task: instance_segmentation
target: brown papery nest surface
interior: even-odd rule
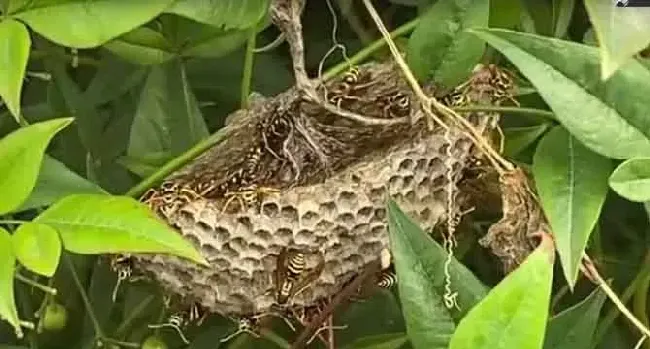
[[[164,255],[132,255],[136,269],[159,281],[166,291],[213,312],[236,317],[244,317],[268,312],[278,305],[278,294],[285,265],[277,258],[288,250],[304,253],[304,274],[313,276],[298,289],[293,289],[284,309],[295,309],[315,306],[336,294],[367,266],[378,261],[388,242],[386,203],[389,196],[426,231],[446,221],[448,190],[453,190],[452,199],[467,202],[463,197],[474,193],[464,193],[456,187],[478,154],[471,140],[457,127],[428,129],[420,106],[395,65],[374,63],[361,66],[319,87],[322,97],[336,107],[379,121],[375,124],[361,123],[335,114],[300,96],[296,89],[291,89],[275,97],[257,100],[248,109],[238,111],[230,117],[225,139],[144,195],[141,199],[195,246],[211,264],[207,268],[176,257]],[[440,99],[449,106],[486,104],[495,105],[504,100],[512,86],[502,80],[508,77],[493,66],[478,68],[469,81]],[[474,112],[461,114],[483,135],[495,130],[498,114]],[[432,94],[436,89],[430,86],[424,89]],[[461,209],[454,205],[454,216]]]

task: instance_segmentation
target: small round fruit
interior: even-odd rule
[[[142,344],[141,349],[166,349],[168,348],[165,342],[159,336],[153,335],[148,337],[147,337],[143,343]]]
[[[57,331],[62,329],[66,326],[67,320],[67,312],[66,308],[62,305],[57,303],[51,303],[46,307],[43,315],[41,320],[42,322],[42,328],[49,331]]]

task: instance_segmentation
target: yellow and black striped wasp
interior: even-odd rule
[[[325,264],[323,255],[318,251],[318,255],[320,260],[316,267],[310,269],[306,269],[306,253],[302,251],[285,247],[278,256],[277,260],[276,269],[274,275],[274,281],[276,296],[276,301],[278,305],[283,306],[287,304],[290,299],[303,291],[314,281],[320,276]]]

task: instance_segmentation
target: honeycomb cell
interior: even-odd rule
[[[280,209],[278,204],[274,202],[264,202],[261,207],[261,213],[265,216],[269,218],[275,218],[278,216]]]
[[[399,163],[398,169],[401,171],[404,171],[409,172],[413,171],[414,163],[412,159],[408,158],[404,159]]]
[[[362,206],[357,212],[357,219],[360,221],[366,221],[370,218],[373,213],[373,207],[369,206]]]
[[[355,221],[355,216],[351,213],[347,212],[339,214],[336,218],[334,222],[344,225],[348,227],[353,226]]]
[[[338,196],[337,204],[341,207],[340,208],[344,210],[348,210],[358,205],[358,199],[357,194],[351,191],[341,191]]]
[[[309,230],[305,229],[301,229],[295,234],[294,239],[295,244],[300,244],[313,245],[315,238],[315,237],[314,233]]]
[[[286,205],[288,206],[283,206],[280,212],[280,216],[284,219],[288,221],[297,221],[298,219],[298,213],[297,209],[293,206],[290,206]]]
[[[374,211],[373,221],[384,221],[386,217],[386,209],[384,208],[376,208]]]
[[[335,202],[331,201],[320,204],[319,211],[320,216],[327,217],[329,217],[335,215],[336,213],[337,206]]]
[[[301,217],[301,223],[306,226],[312,227],[313,226],[318,222],[319,216],[317,212],[311,211],[306,211]]]

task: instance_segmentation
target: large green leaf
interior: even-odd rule
[[[531,23],[533,30],[529,32],[547,36],[553,34],[553,12],[552,5],[549,1],[529,0],[521,0],[523,11],[532,23]]]
[[[554,249],[550,238],[544,238],[540,246],[528,256],[524,262],[497,285],[489,293],[478,305],[474,307],[460,323],[451,340],[449,349],[538,349],[542,347],[547,322],[553,275],[553,269]]]
[[[22,338],[22,330],[19,323],[18,315],[15,303],[14,280],[16,258],[13,252],[12,245],[12,238],[6,230],[0,227],[0,319],[7,321],[12,325],[17,336]]]
[[[26,201],[20,206],[20,211],[50,205],[62,198],[71,194],[88,193],[101,194],[106,192],[102,188],[75,173],[59,161],[45,154],[35,187]]]
[[[585,6],[599,43],[602,60],[601,69],[603,79],[610,78],[615,71],[632,58],[632,56],[650,45],[650,8],[623,8],[615,6],[609,1],[595,0],[585,0]]]
[[[33,222],[28,222],[19,226],[12,236],[13,248],[15,255],[20,263],[33,272],[49,277],[53,276],[58,265],[61,252],[61,242],[55,229],[47,225]]]
[[[538,139],[543,133],[547,131],[551,124],[549,123],[543,123],[538,125],[518,127],[510,127],[503,130],[505,138],[504,153],[508,156],[513,157],[523,151]]]
[[[440,0],[434,4],[422,18],[408,41],[407,59],[410,67],[419,79],[429,79],[448,88],[452,87],[463,81],[470,74],[472,69],[479,61],[486,46],[479,39],[465,32],[465,28],[476,27],[487,27],[489,19],[489,0]]]
[[[577,138],[591,149],[607,157],[623,159],[650,155],[650,118],[647,118],[647,97],[650,93],[650,70],[637,61],[632,61],[620,70],[605,83],[600,80],[599,58],[597,48],[561,40],[499,29],[477,29],[472,31],[506,56],[536,87],[540,95],[551,108],[560,122]]]
[[[5,102],[9,110],[18,122],[21,115],[20,103],[21,99],[21,92],[29,55],[31,43],[30,37],[27,28],[21,23],[10,19],[0,21],[0,96]]]
[[[446,308],[443,302],[445,291],[444,265],[447,256],[444,250],[402,212],[394,201],[389,201],[388,206],[390,244],[398,280],[399,293],[410,339],[415,348],[446,348],[455,326],[454,321],[459,321],[487,293],[487,289],[461,264],[453,258],[450,267],[452,292],[458,292],[457,301],[459,308]]]
[[[567,31],[572,18],[576,0],[553,0],[553,7],[554,33],[553,31],[554,36],[558,38],[562,38],[566,36]]]
[[[515,27],[519,24],[522,10],[521,0],[490,0],[489,27],[492,28],[506,28],[511,29]]]
[[[110,50],[113,53],[130,62],[138,64],[147,65],[161,64],[175,57],[173,45],[159,32],[149,27],[139,27],[105,44],[103,48]]]
[[[174,60],[164,65],[151,67],[147,80],[143,87],[140,101],[131,130],[127,156],[134,158],[148,158],[152,154],[168,153],[168,158],[180,154],[208,135],[208,131],[199,108],[195,97],[190,88],[183,63],[178,60]]]
[[[24,21],[35,31],[54,42],[61,45],[78,48],[90,48],[99,46],[114,38],[148,22],[157,16],[172,4],[175,0],[97,0],[93,1],[81,0],[41,0],[31,2],[29,6],[21,9],[11,15]]]
[[[591,339],[599,321],[599,314],[606,298],[605,294],[599,286],[589,296],[579,303],[572,307],[567,309],[553,317],[550,321],[548,326],[544,344],[544,349],[588,349],[592,347]]]
[[[34,124],[26,127],[21,128],[0,139],[0,194],[2,198],[0,202],[0,215],[17,209],[27,198],[33,189],[37,179],[46,147],[55,134],[72,122],[72,118],[61,118]]]
[[[38,216],[34,221],[52,226],[59,232],[65,248],[72,252],[83,254],[90,254],[128,252],[153,253],[169,253],[201,263],[206,263],[199,253],[188,241],[158,218],[144,205],[129,197],[86,194],[77,194],[66,197],[50,207]]]
[[[627,160],[619,165],[612,174],[609,179],[609,184],[612,189],[620,195],[632,201],[639,202],[643,202],[650,201],[650,158],[636,158]]]
[[[200,22],[224,29],[243,29],[251,27],[257,24],[266,14],[270,0],[177,0],[166,12],[180,15],[191,19]]]
[[[571,287],[575,284],[586,245],[599,216],[608,190],[607,180],[612,170],[611,160],[591,151],[574,138],[561,126],[556,126],[540,141],[533,159],[533,171],[536,185],[544,210],[552,228],[565,277]]]

